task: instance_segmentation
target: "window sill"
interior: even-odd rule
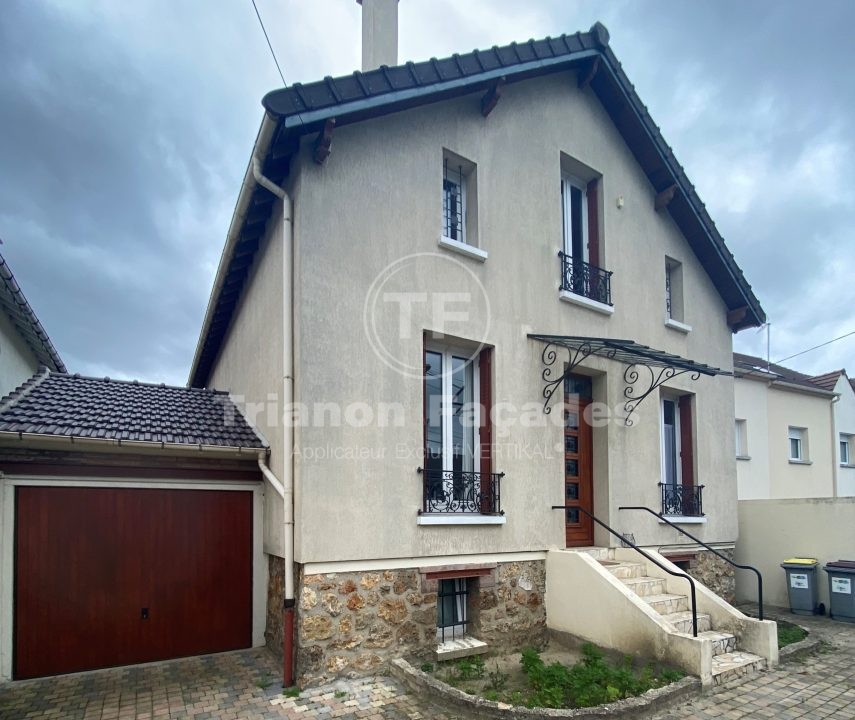
[[[794,459],[790,458],[789,461],[790,464],[801,465],[813,465],[812,461],[808,460],[804,460]]]
[[[855,464],[849,463],[841,463],[840,466],[842,468],[848,468],[852,469],[855,468]]]
[[[668,521],[675,524],[707,524],[707,516],[665,516]],[[660,519],[658,522],[663,525],[667,524],[664,520]]]
[[[749,455],[737,455],[735,460],[745,461],[749,461],[751,460],[751,456]]]
[[[440,247],[453,251],[483,263],[488,257],[488,253],[476,247],[457,240],[441,236],[438,243]]]
[[[677,331],[684,334],[688,334],[692,331],[692,327],[689,325],[673,319],[674,318],[666,318],[665,323],[664,323],[666,327]]]
[[[417,525],[502,525],[506,524],[506,515],[484,515],[472,513],[424,513],[417,516]]]
[[[613,315],[614,311],[614,307],[565,290],[559,290],[559,296],[560,300],[574,304],[600,313],[606,315]]]

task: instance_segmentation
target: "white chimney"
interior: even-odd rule
[[[383,65],[393,66],[397,65],[398,43],[398,0],[356,0],[362,7],[362,72],[376,69]]]

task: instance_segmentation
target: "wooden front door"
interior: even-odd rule
[[[252,643],[252,492],[234,491],[21,486],[16,489],[15,597],[14,677],[20,679],[251,647]]]
[[[585,410],[591,403],[591,379],[583,376],[570,376],[565,384],[564,470],[565,476],[565,530],[567,547],[593,546],[593,521],[580,508],[593,514],[593,497],[592,464],[593,451],[591,426],[585,419]]]

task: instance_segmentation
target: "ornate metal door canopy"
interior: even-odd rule
[[[732,375],[730,372],[640,344],[631,340],[572,336],[529,334],[529,338],[546,343],[542,354],[544,387],[542,392],[545,414],[552,412],[549,404],[553,396],[562,386],[565,379],[588,357],[595,356],[618,361],[628,365],[623,374],[626,385],[624,391],[626,419],[625,426],[633,426],[632,415],[640,403],[658,387],[672,378],[688,373],[694,381],[701,376]],[[561,350],[567,353],[566,367],[562,370],[560,365],[556,365]],[[645,368],[646,373],[640,372],[638,368]]]

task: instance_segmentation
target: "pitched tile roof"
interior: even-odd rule
[[[12,272],[6,260],[0,254],[0,309],[6,313],[19,333],[40,363],[58,372],[66,372],[66,368],[50,339],[25,297]]]
[[[733,329],[760,325],[766,320],[764,311],[685,172],[629,80],[609,44],[609,33],[601,23],[595,23],[588,32],[520,43],[420,62],[379,69],[275,90],[263,98],[266,114],[255,150],[264,176],[281,185],[290,172],[290,159],[299,147],[301,137],[322,132],[329,119],[339,126],[448,99],[484,93],[500,82],[508,84],[551,73],[575,69],[601,102],[657,193],[676,188],[667,209],[714,283],[732,316]],[[205,386],[238,302],[253,258],[276,199],[274,195],[254,180],[251,161],[218,271],[190,374],[190,385]],[[269,136],[264,130],[269,119],[275,126]]]
[[[816,383],[813,377],[774,363],[768,363],[765,359],[740,353],[734,353],[734,370],[738,373],[767,373],[772,375],[771,380],[777,380],[816,391],[828,391],[828,389]]]
[[[846,372],[842,369],[834,371],[821,375],[812,377],[811,381],[824,389],[830,391],[834,391],[835,388],[840,376]]]
[[[18,433],[197,446],[201,445],[235,448],[263,449],[266,445],[236,408],[226,392],[85,377],[58,373],[43,368],[0,402],[0,433]]]

